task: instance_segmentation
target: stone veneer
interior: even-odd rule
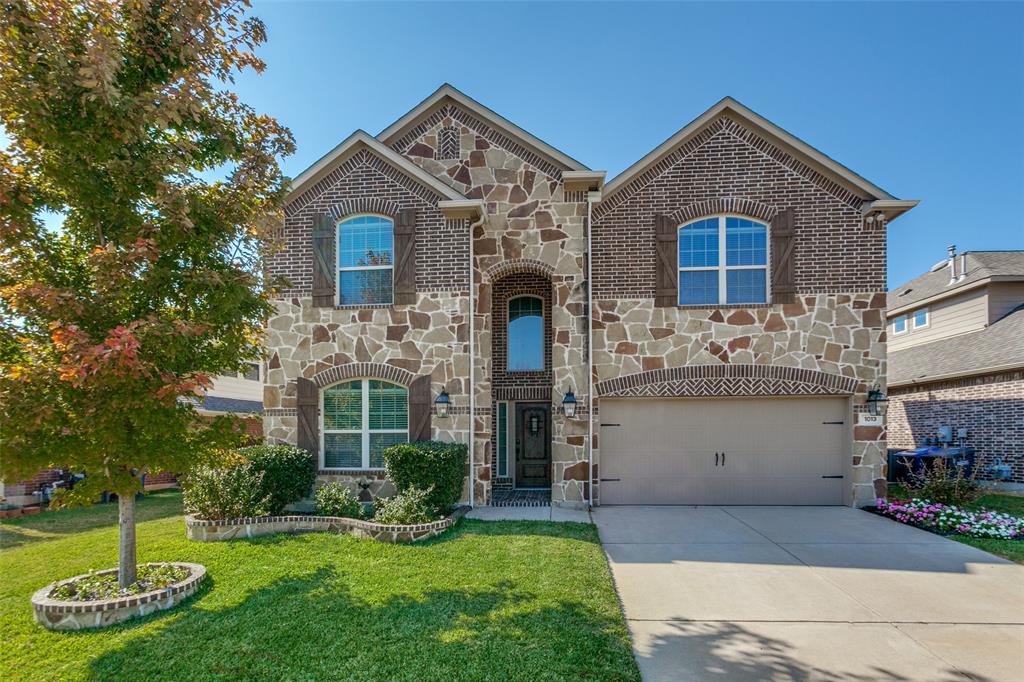
[[[91,601],[64,601],[53,599],[49,596],[58,586],[80,579],[83,575],[52,583],[37,591],[32,597],[33,613],[36,621],[48,629],[55,630],[79,630],[106,627],[132,618],[144,616],[159,610],[170,609],[197,591],[206,577],[206,569],[200,564],[175,562],[171,565],[189,569],[190,575],[185,580],[164,589],[119,598]],[[100,576],[115,573],[117,569],[99,571]]]
[[[454,525],[465,512],[465,508],[459,508],[449,516],[431,523],[402,525],[377,523],[372,521],[340,517],[301,515],[257,517],[225,520],[204,520],[186,515],[186,531],[188,539],[202,542],[223,541],[239,538],[249,538],[280,533],[326,532],[337,534],[348,534],[356,537],[391,543],[421,541],[438,535]]]

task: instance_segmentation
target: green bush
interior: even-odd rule
[[[363,507],[350,488],[340,482],[329,482],[317,489],[314,496],[316,513],[322,516],[333,516],[357,519],[363,517]]]
[[[183,501],[186,513],[202,519],[221,520],[268,515],[269,499],[263,492],[263,472],[256,470],[251,463],[241,461],[227,466],[202,466],[194,469],[182,479]]]
[[[913,463],[908,459],[903,459],[901,463],[907,468],[908,473],[903,484],[909,496],[949,505],[961,506],[975,502],[983,495],[984,489],[976,479],[976,469],[968,475],[964,468],[948,463],[945,458],[935,458],[931,463],[923,462],[919,470],[914,471]]]
[[[384,450],[383,457],[387,476],[400,493],[416,488],[422,491],[431,489],[425,501],[433,513],[446,514],[460,499],[464,483],[467,449],[466,444],[435,441],[420,441],[392,446]]]
[[[375,521],[383,524],[402,525],[427,523],[435,520],[437,516],[429,501],[432,492],[431,488],[423,489],[411,487],[390,498],[378,498],[376,505]]]
[[[313,456],[306,450],[290,445],[257,445],[239,449],[239,453],[250,462],[255,469],[263,473],[262,492],[268,499],[268,514],[277,515],[282,513],[286,505],[299,501],[309,496],[316,478],[316,464]]]

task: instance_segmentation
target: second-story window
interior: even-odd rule
[[[902,315],[897,317],[893,321],[893,334],[901,334],[907,331],[907,315]]]
[[[513,298],[508,301],[507,345],[507,371],[544,371],[544,335],[543,302],[539,297],[526,295]]]
[[[679,290],[678,305],[755,304],[768,302],[768,225],[736,216],[718,216],[692,222],[679,228],[678,243]]]
[[[338,224],[338,305],[387,305],[393,302],[394,225],[390,219],[379,216],[369,215],[350,218]]]
[[[914,329],[917,329],[927,327],[929,322],[929,312],[927,308],[923,308],[914,312],[912,316],[912,324]]]

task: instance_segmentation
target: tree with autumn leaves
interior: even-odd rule
[[[9,141],[0,159],[0,478],[21,481],[46,468],[57,467],[87,475],[71,492],[72,502],[92,502],[105,490],[118,494],[121,532],[119,582],[123,588],[135,581],[134,500],[145,474],[160,471],[180,472],[238,442],[242,434],[238,419],[226,416],[204,421],[194,403],[213,376],[259,357],[262,322],[271,310],[260,254],[279,223],[286,186],[277,161],[294,149],[290,133],[271,117],[258,114],[229,91],[237,73],[265,68],[253,50],[265,39],[265,26],[239,0],[7,0],[0,17],[0,123]],[[51,230],[43,219],[55,215],[63,221]]]

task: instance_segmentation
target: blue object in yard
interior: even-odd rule
[[[974,467],[976,451],[974,447],[944,447],[933,445],[897,452],[891,452],[888,457],[888,480],[895,482],[903,481],[911,471],[916,474],[922,472],[926,466],[931,464],[937,459],[942,458],[947,460],[947,470],[952,473],[959,467],[964,467],[964,477],[970,477]],[[910,463],[908,468],[907,461]]]

